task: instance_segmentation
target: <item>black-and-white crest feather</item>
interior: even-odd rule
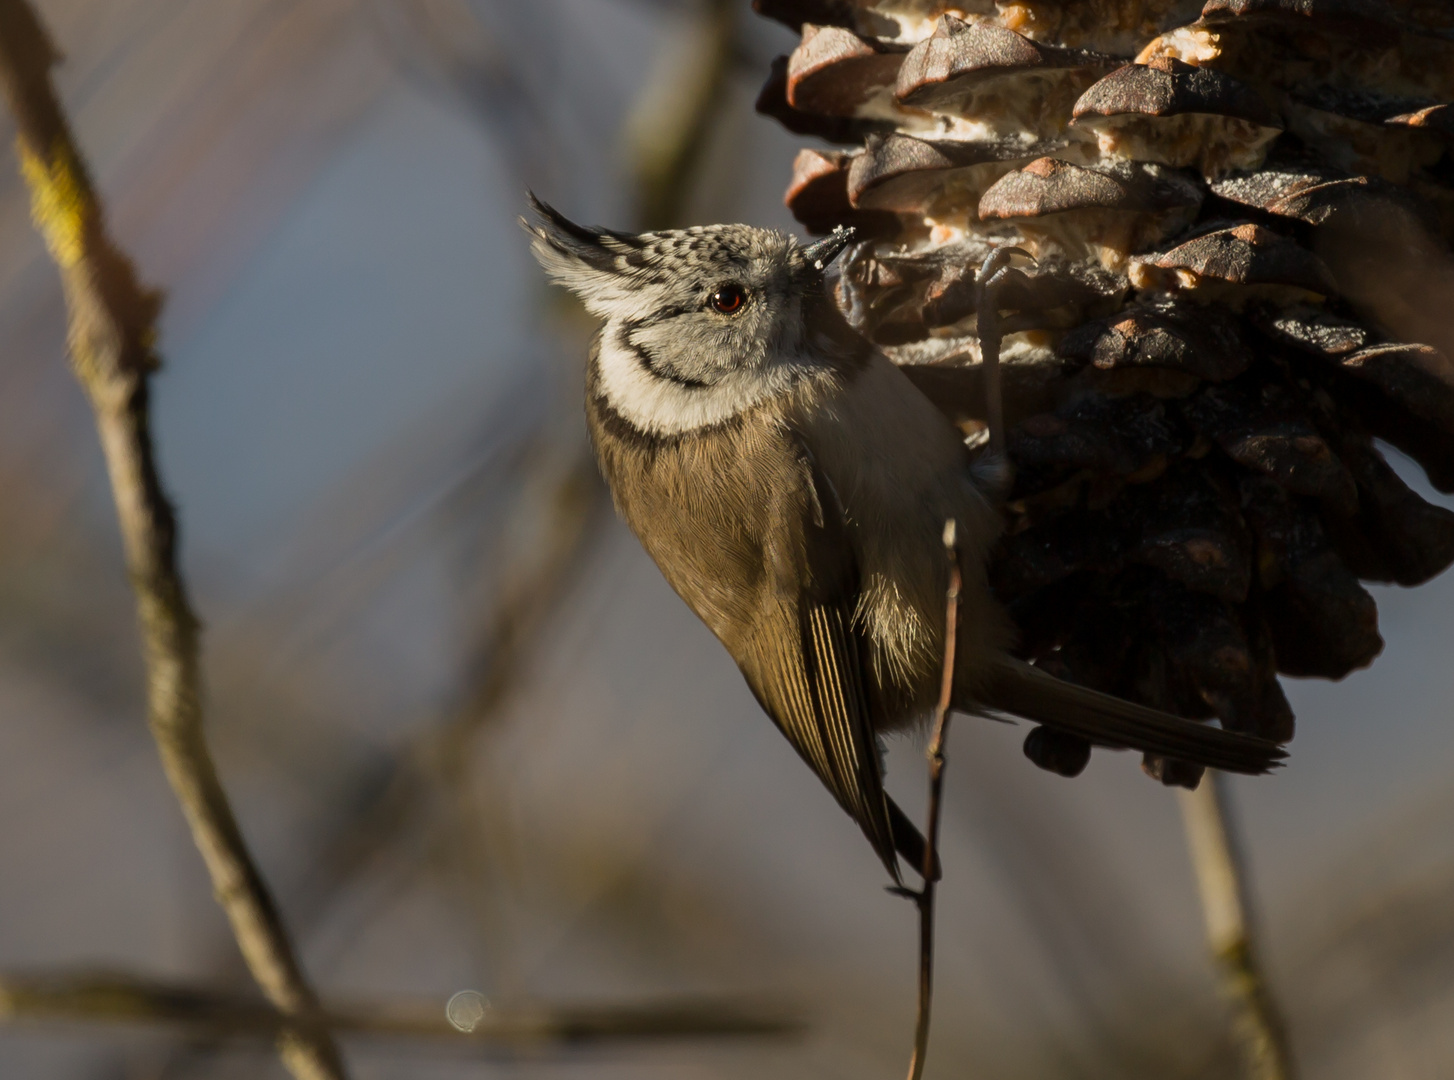
[[[572,290],[590,312],[604,319],[597,359],[600,390],[619,414],[644,433],[673,435],[718,424],[781,392],[806,371],[821,370],[823,357],[862,347],[823,298],[822,266],[813,266],[796,240],[781,232],[742,225],[715,225],[634,235],[578,225],[532,195],[536,221],[523,223],[532,235],[532,252],[552,279]]]

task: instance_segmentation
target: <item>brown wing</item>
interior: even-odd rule
[[[858,599],[858,571],[844,533],[843,511],[830,484],[815,471],[810,455],[773,415],[747,416],[730,438],[714,434],[652,444],[627,430],[588,384],[588,415],[601,462],[621,511],[672,586],[727,647],[765,711],[864,832],[896,881],[895,845],[916,868],[922,865],[924,842],[907,818],[885,797],[864,674],[865,650],[852,618]]]
[[[808,605],[801,613],[798,641],[786,641],[770,655],[762,657],[761,684],[753,686],[764,709],[845,810],[857,822],[896,881],[899,877],[889,806],[883,791],[878,751],[862,691],[859,650],[848,614],[840,606]]]
[[[806,543],[794,554],[801,563],[787,579],[796,587],[777,590],[778,610],[765,618],[754,638],[755,663],[742,665],[745,675],[766,712],[863,831],[895,880],[900,880],[895,853],[895,819],[883,790],[881,766],[864,678],[864,645],[851,616],[857,601],[858,580],[849,545],[844,541],[842,512],[831,487],[804,456],[805,474],[811,489],[802,530]],[[907,819],[902,820],[897,831],[904,833]]]

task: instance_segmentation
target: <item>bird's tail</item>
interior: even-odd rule
[[[1275,742],[1209,726],[1061,680],[1027,663],[1011,658],[1001,658],[976,693],[977,708],[1017,716],[1083,738],[1092,744],[1106,747],[1138,750],[1230,772],[1261,775],[1277,765],[1286,754]]]

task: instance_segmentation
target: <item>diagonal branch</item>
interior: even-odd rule
[[[129,575],[135,591],[147,674],[148,718],[165,769],[245,960],[262,991],[286,1021],[279,1036],[280,1054],[298,1080],[342,1080],[345,1074],[338,1050],[320,1018],[316,996],[306,981],[272,897],[247,848],[213,765],[203,734],[197,622],[177,566],[176,520],[161,484],[150,433],[148,377],[158,367],[154,348],[160,295],[140,285],[133,265],[106,234],[102,209],[49,78],[57,54],[32,8],[23,0],[0,0],[0,81],[17,123],[20,167],[31,193],[34,220],[60,270],[69,316],[68,340],[74,370],[92,405],[113,492]]]

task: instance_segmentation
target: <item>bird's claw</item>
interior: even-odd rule
[[[1019,246],[1004,246],[995,249],[987,256],[975,276],[975,285],[981,292],[992,284],[994,279],[1003,271],[1008,269],[1012,258],[1017,255],[1026,259],[1033,265],[1037,265],[1035,258]]]
[[[995,249],[984,261],[975,276],[976,308],[984,371],[987,420],[990,436],[989,450],[992,457],[1008,462],[1005,452],[1004,419],[999,369],[999,355],[1002,337],[996,295],[1011,272],[1011,260],[1018,255],[1035,264],[1036,260],[1027,252],[1016,246],[1004,246]]]

